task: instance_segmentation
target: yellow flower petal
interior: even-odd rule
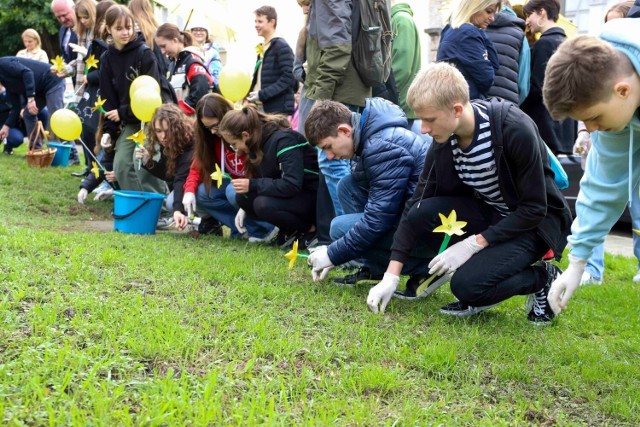
[[[215,163],[215,172],[213,172],[210,176],[212,180],[216,181],[217,187],[218,189],[222,185],[223,175],[220,168],[217,163],[216,165]]]
[[[142,146],[145,140],[145,135],[143,131],[141,130],[133,134],[126,139],[132,140],[137,144]]]
[[[51,62],[55,67],[56,72],[60,73],[64,71],[65,70],[65,66],[64,59],[59,55],[58,55],[53,59],[52,58]]]
[[[287,268],[292,269],[298,256],[298,240],[296,240],[293,244],[292,250],[288,252],[284,255],[289,261],[289,266]]]
[[[464,221],[457,221],[457,215],[455,210],[452,210],[448,217],[445,217],[442,213],[438,213],[442,223],[443,224],[432,230],[435,232],[441,232],[449,235],[450,236],[454,235],[462,236],[466,232],[462,230],[468,223]]]
[[[91,171],[97,179],[99,178],[99,174],[100,170],[96,162],[92,162],[92,167]]]
[[[85,60],[85,64],[88,70],[92,68],[98,68],[97,65],[98,67],[99,60],[94,57],[96,56],[92,54]]]
[[[632,231],[638,235],[640,235],[640,230],[636,229],[632,229]]]
[[[91,110],[94,111],[101,109],[106,101],[99,96],[96,101],[94,105]]]

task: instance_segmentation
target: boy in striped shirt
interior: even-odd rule
[[[367,301],[372,311],[383,310],[396,289],[404,262],[418,250],[423,253],[431,275],[451,275],[451,291],[458,300],[443,307],[441,313],[463,317],[478,313],[516,295],[529,295],[531,304],[527,320],[536,325],[550,324],[554,315],[546,300],[550,285],[561,272],[557,266],[540,260],[551,248],[557,259],[561,257],[571,222],[570,210],[555,183],[545,146],[532,120],[511,103],[495,99],[470,101],[468,84],[457,68],[445,63],[431,64],[419,73],[408,91],[408,103],[422,121],[422,132],[430,134],[435,142],[429,149],[422,174],[414,195],[407,203],[392,245],[390,262],[382,281],[370,291]],[[438,255],[442,234],[432,232],[441,222],[438,214],[448,216],[452,210],[456,211],[458,220],[466,221],[465,236],[452,236],[449,247]]]

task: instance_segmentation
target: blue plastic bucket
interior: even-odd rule
[[[61,166],[65,167],[68,166],[71,152],[71,144],[65,144],[54,142],[49,142],[48,144],[49,146],[57,149],[51,164],[51,166]]]
[[[118,190],[120,191],[114,191],[114,207],[113,211],[114,223],[114,230],[125,233],[140,234],[155,234],[156,225],[158,220],[165,195],[156,193]]]

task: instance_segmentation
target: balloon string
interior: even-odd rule
[[[86,151],[96,163],[101,170],[106,171],[106,169],[100,162],[94,154],[87,146],[81,138],[76,139],[80,142],[85,149]],[[116,190],[115,185],[112,183],[105,179],[110,186],[115,190]]]

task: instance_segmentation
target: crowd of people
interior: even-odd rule
[[[128,7],[109,0],[52,0],[51,9],[61,25],[59,46],[64,63],[51,66],[35,29],[26,29],[22,36],[25,48],[14,57],[0,58],[0,120],[6,155],[28,138],[38,119],[47,125],[48,116],[64,106],[65,78],[74,82],[75,107],[83,123],[82,136],[85,164],[77,200],[83,205],[92,191],[96,200],[108,199],[115,189],[158,193],[168,196],[156,228],[184,230],[195,222],[199,233],[308,250],[312,279],[325,280],[334,267],[356,270],[332,279],[344,287],[367,281],[375,283],[366,300],[372,312],[384,311],[392,297],[410,300],[424,298],[449,281],[456,300],[441,308],[440,313],[462,317],[476,314],[517,295],[528,295],[528,322],[546,326],[563,310],[578,285],[602,281],[602,240],[629,201],[637,206],[640,152],[640,62],[638,42],[631,35],[640,33],[640,20],[625,18],[640,15],[640,5],[627,2],[611,9],[602,37],[581,36],[570,40],[557,24],[561,8],[558,0],[529,0],[518,13],[507,3],[485,0],[455,2],[441,35],[436,62],[421,69],[420,37],[410,5],[398,0],[389,8],[393,40],[390,76],[374,88],[364,83],[352,60],[351,46],[359,35],[357,10],[342,0],[297,0],[306,18],[294,49],[277,33],[278,13],[271,5],[255,9],[255,33],[264,40],[258,47],[253,79],[244,99],[234,105],[220,93],[221,56],[205,25],[195,19],[187,29],[156,21],[149,0],[130,0]],[[573,153],[574,145],[588,154],[574,221],[551,166],[556,154]],[[159,86],[162,102],[146,125],[132,112],[131,84],[138,76],[150,76]],[[552,261],[561,258],[568,240],[571,245],[569,268],[563,273]],[[94,159],[103,166],[99,174],[90,173]],[[401,275],[408,276],[404,289],[398,290]]]

